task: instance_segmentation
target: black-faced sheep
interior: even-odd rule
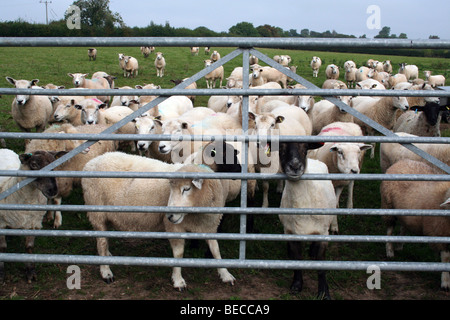
[[[49,177],[40,177],[0,201],[3,204],[14,204],[43,205],[47,204],[47,200],[56,196],[58,192],[58,188],[55,178]],[[65,154],[65,152],[58,152],[36,151],[32,153],[24,153],[19,156],[9,149],[0,149],[0,165],[2,169],[13,169],[27,170],[39,170],[45,167],[59,157]],[[0,228],[25,229],[41,229],[45,211],[30,210],[0,210]],[[1,193],[9,189],[25,179],[27,177],[18,177],[12,176],[1,179],[0,192]],[[26,274],[29,284],[32,280],[36,280],[36,273],[33,263],[26,263]],[[34,247],[34,236],[26,236],[26,249],[27,253],[31,254]],[[0,236],[0,251],[5,253],[7,245],[5,236]],[[0,282],[4,282],[4,263],[0,261]],[[9,167],[13,162],[13,168]]]

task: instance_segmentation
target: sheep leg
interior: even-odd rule
[[[268,200],[269,182],[267,181],[263,181],[263,201],[262,206],[263,208],[267,208],[269,204],[268,205]]]
[[[174,258],[183,258],[184,252],[185,240],[183,239],[169,239],[169,240],[172,250]],[[178,291],[183,291],[186,287],[186,283],[182,276],[181,271],[181,267],[173,267],[172,278],[174,288],[180,290]]]
[[[441,277],[441,290],[447,291],[447,293],[450,289],[450,273],[448,272],[442,272]],[[444,263],[449,263],[450,261],[450,251],[446,250],[440,252],[441,258],[441,262]]]
[[[37,276],[34,263],[29,262],[31,263],[26,263],[26,274],[28,283],[31,283],[33,280],[37,280]],[[28,236],[25,241],[26,245],[26,251],[28,254],[32,254],[32,250],[34,247],[34,241],[35,237],[33,236]]]
[[[389,216],[390,217],[385,217],[385,221],[387,225],[387,236],[391,236],[393,233],[395,225],[395,217]],[[386,256],[389,258],[393,258],[394,256],[394,250],[393,245],[391,242],[387,242],[386,245]]]
[[[96,239],[97,241],[97,251],[99,256],[111,256],[111,252],[110,254],[109,249],[108,239],[106,238],[100,237]],[[108,284],[112,283],[115,280],[112,272],[109,266],[110,265],[100,265],[100,273],[103,280]]]
[[[326,270],[318,270],[318,299],[323,300],[330,300],[331,298],[326,278]],[[310,255],[312,259],[319,260],[325,260],[325,254],[327,246],[327,242],[313,242],[310,247]]]
[[[222,259],[221,256],[219,246],[217,240],[206,240],[206,241],[211,252],[211,253],[215,259]],[[226,268],[218,268],[218,272],[221,279],[224,283],[229,283],[233,285],[235,280],[236,280],[233,275],[231,275]]]
[[[6,237],[4,236],[0,236],[0,253],[5,253],[7,248]],[[5,262],[0,261],[0,283],[3,283],[5,280],[4,263]]]
[[[289,241],[288,244],[288,255],[290,259],[297,260],[303,260],[302,249],[303,251],[303,246],[302,242]],[[303,283],[303,279],[302,270],[300,269],[298,270],[294,270],[294,274],[292,283],[290,289],[292,293],[302,292]]]
[[[354,184],[354,180],[351,180],[348,186],[348,191],[347,208],[351,209],[352,207],[353,209],[353,194]]]
[[[61,211],[48,211],[46,215],[47,222],[54,219],[53,226],[55,228],[59,228],[62,224],[62,216]],[[50,199],[46,202],[48,202],[48,204],[61,205],[62,201],[62,199],[61,197],[57,197],[57,198]]]

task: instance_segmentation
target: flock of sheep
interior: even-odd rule
[[[207,106],[194,106],[195,96],[172,96],[119,129],[116,133],[136,134],[136,141],[99,141],[60,166],[55,170],[72,171],[165,172],[241,172],[242,146],[239,142],[169,141],[150,141],[138,138],[140,134],[158,134],[221,135],[242,133],[242,97],[231,94],[231,89],[243,87],[243,67],[236,67],[226,79],[221,66],[204,77],[208,88],[222,87],[224,79],[231,95],[210,96]],[[39,178],[0,203],[44,204],[61,204],[76,186],[82,186],[85,205],[141,206],[210,206],[223,207],[240,195],[241,181],[225,179],[127,179],[58,177]],[[353,208],[353,180],[300,180],[303,173],[334,173],[359,174],[366,151],[371,150],[372,157],[375,145],[360,143],[281,143],[277,146],[262,141],[250,145],[248,172],[285,173],[289,179],[278,182],[277,191],[282,193],[280,208],[337,208],[343,188],[348,187],[347,208]],[[158,96],[64,96],[16,95],[11,108],[12,117],[22,131],[62,133],[100,133]],[[313,96],[249,96],[249,134],[308,136],[353,136],[374,135],[373,129],[327,100],[316,101]],[[439,99],[434,97],[359,97],[339,96],[341,101],[401,136],[440,136],[439,126],[442,112]],[[389,61],[381,62],[369,60],[366,66],[357,67],[353,61],[347,61],[344,66],[344,81],[339,80],[340,67],[328,64],[323,88],[340,89],[348,88],[377,90],[381,89],[432,90],[446,82],[425,70],[426,79],[420,79],[417,66],[402,64],[397,74],[393,74]],[[115,230],[189,232],[217,232],[222,214],[87,212],[88,217],[94,230],[107,230],[111,225]],[[419,182],[383,181],[381,185],[382,208],[405,209],[441,209],[450,207],[450,182]],[[82,140],[50,140],[34,139],[26,142],[25,153],[20,156],[7,149],[1,149],[1,170],[38,170],[82,144]],[[380,150],[382,171],[387,173],[432,174],[439,172],[409,150],[394,143],[383,143]],[[327,234],[339,232],[337,215],[279,215],[286,234]],[[432,236],[450,236],[450,222],[448,217],[422,217],[389,216],[385,219],[388,234],[392,234],[396,220],[412,232]],[[45,216],[54,219],[54,228],[62,226],[62,212],[22,211],[2,210],[0,214],[0,228],[40,229]],[[260,65],[256,57],[250,56],[251,72],[248,77],[251,88],[305,88],[299,84],[289,85],[291,79],[275,68]],[[117,78],[100,71],[90,77],[85,73],[68,73],[73,81],[73,90],[94,89],[132,89],[128,87],[116,88],[114,82]],[[418,144],[417,146],[449,165],[450,161],[450,145]],[[138,60],[133,57],[119,53],[119,65],[125,77],[138,77]],[[7,76],[7,81],[17,88],[61,88],[53,85],[38,86],[39,80],[16,80]],[[327,243],[311,243],[311,252],[314,259],[324,260]],[[181,290],[187,286],[179,267],[174,267],[172,275],[173,287]],[[318,295],[322,298],[330,298],[325,272],[320,270]],[[165,61],[163,53],[155,52],[155,66],[157,77],[164,77]],[[183,257],[184,239],[169,239],[175,258]],[[302,259],[302,243],[289,241],[289,253],[293,259]],[[107,238],[97,238],[97,249],[100,256],[111,256]],[[2,177],[0,188],[1,193],[25,178]],[[219,59],[221,54],[206,47],[205,68]],[[301,291],[303,282],[301,270],[295,270],[291,290]],[[442,262],[450,262],[448,244],[432,244],[441,253]],[[109,265],[101,265],[101,277],[108,283],[115,280]],[[226,268],[218,268],[219,275],[223,282],[234,284],[235,279]],[[288,55],[274,56],[275,61],[295,72]],[[214,258],[221,259],[217,240],[207,240],[208,245]],[[321,58],[313,57],[311,64],[313,77],[317,77],[321,66]],[[256,181],[248,180],[248,199],[253,201],[257,188]],[[263,208],[268,206],[269,181],[263,181]],[[442,272],[441,289],[450,290],[450,280],[448,272]],[[155,47],[140,47],[145,58],[155,51]],[[27,269],[27,278],[31,281],[36,275],[31,263]],[[159,85],[149,84],[144,86],[136,85],[137,89],[160,89]],[[395,255],[392,244],[386,243],[387,257]],[[88,52],[89,59],[95,60],[97,51],[92,47]],[[29,237],[26,250],[31,253],[34,238]],[[0,235],[0,248],[6,249],[6,239]],[[4,276],[4,266],[0,261],[0,281]],[[198,56],[199,48],[193,47],[190,54]],[[172,80],[176,84],[185,80]]]

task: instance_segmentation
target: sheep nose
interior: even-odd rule
[[[353,174],[357,174],[360,172],[356,169],[351,169],[351,173]]]
[[[127,106],[127,102],[123,101],[122,103],[121,101],[122,106]]]
[[[95,121],[89,120],[88,119],[87,124],[92,125],[94,122]]]

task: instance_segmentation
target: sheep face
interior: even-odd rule
[[[34,86],[36,86],[39,81],[39,79],[34,79],[30,81],[26,80],[16,80],[10,77],[6,77],[6,80],[17,88],[20,89],[30,89]],[[25,105],[28,100],[29,102],[30,96],[31,95],[16,95],[15,99],[18,105],[21,106]]]
[[[298,96],[298,106],[306,112],[313,108],[315,101],[313,97],[314,96]]]
[[[68,118],[70,115],[71,108],[75,108],[76,100],[73,98],[67,99],[66,97],[62,97],[64,98],[58,102],[53,116],[55,121],[62,121]]]
[[[183,179],[181,180],[170,180],[170,194],[167,206],[172,207],[190,207],[195,206],[193,199],[197,197],[201,197],[201,190],[203,185],[204,179]],[[183,220],[186,214],[187,213],[169,213],[165,216],[170,222],[176,224],[180,224]]]
[[[106,104],[97,99],[86,99],[75,105],[75,108],[81,110],[81,121],[82,123],[91,125],[100,123],[99,122],[99,110],[106,107]]]
[[[393,101],[393,107],[401,110],[404,111],[408,110],[409,106],[407,99],[405,97],[401,97],[395,96],[396,97],[392,97]]]
[[[139,117],[133,120],[135,124],[136,132],[136,134],[156,134],[157,128],[157,126],[161,126],[161,122],[156,119],[152,117],[150,117],[146,112]],[[152,141],[140,140],[138,141],[137,142],[137,146],[139,150],[144,151],[148,150]]]
[[[38,151],[34,151],[36,152],[22,154],[19,156],[23,169],[28,170],[39,170],[45,167],[58,158],[67,153],[68,152],[62,151],[56,152]],[[50,199],[54,198],[58,193],[58,189],[55,177],[40,177],[32,182],[42,193],[46,197]]]
[[[72,77],[73,79],[72,81],[75,87],[82,87],[85,81],[85,77],[89,74],[87,73],[83,74],[81,73],[77,73],[71,74],[73,73],[68,73],[68,76]]]
[[[162,134],[170,134],[177,135],[186,134],[190,134],[189,131],[190,124],[184,121],[179,120],[175,119],[174,120],[170,120],[166,122],[162,125]],[[164,154],[167,154],[172,151],[178,150],[181,145],[183,145],[181,141],[174,139],[170,141],[161,141],[159,144],[159,151]]]
[[[365,150],[371,149],[374,146],[366,144],[346,143],[337,143],[330,148],[330,152],[335,152],[336,156],[334,160],[336,161],[336,166],[341,173],[348,174],[359,174],[360,170],[360,162]]]
[[[412,109],[416,111],[423,111],[428,124],[432,126],[436,125],[439,120],[440,116],[440,112],[446,110],[446,106],[440,106],[439,103],[427,102],[425,106],[415,106],[410,109]]]
[[[286,174],[290,180],[299,180],[305,171],[306,167],[307,160],[307,154],[308,150],[316,149],[324,145],[321,143],[309,143],[287,142],[281,142],[279,151],[280,163],[282,172]]]

